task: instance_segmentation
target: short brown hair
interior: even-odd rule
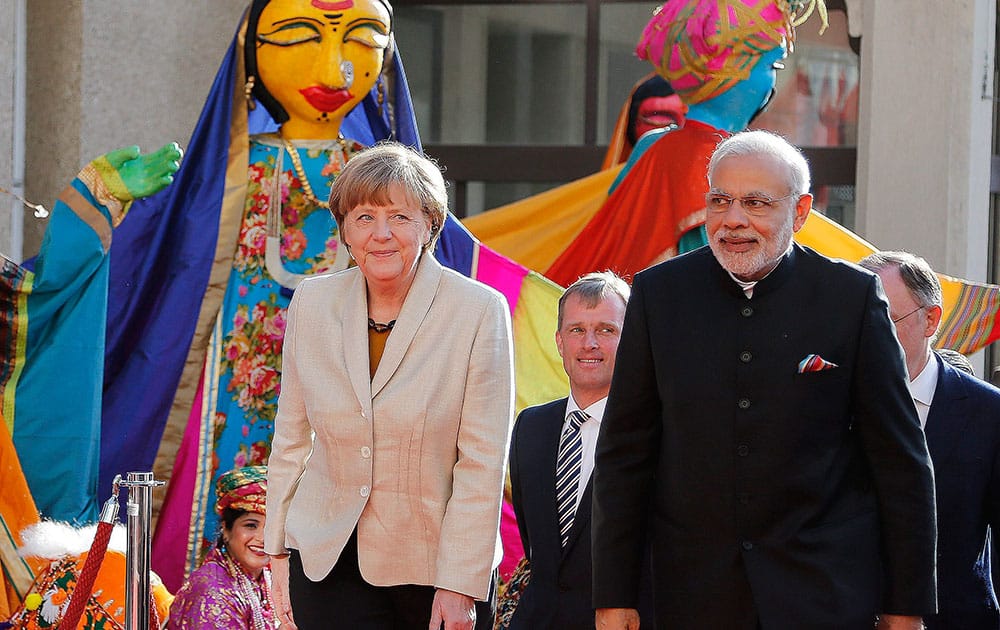
[[[622,278],[610,271],[602,272],[593,272],[583,275],[569,286],[563,293],[558,303],[557,330],[561,330],[564,312],[564,304],[571,295],[575,295],[589,308],[594,308],[602,301],[612,295],[617,295],[627,307],[630,296],[630,287]]]
[[[409,200],[418,205],[431,222],[431,238],[424,250],[432,252],[447,217],[447,195],[446,186],[440,169],[436,163],[426,156],[403,144],[392,141],[384,141],[357,153],[349,160],[332,185],[329,199],[330,211],[338,225],[343,225],[344,218],[348,212],[360,205],[370,203],[382,205],[389,204],[392,187],[399,187]],[[343,229],[339,235],[343,242]]]

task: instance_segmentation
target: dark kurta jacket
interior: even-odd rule
[[[949,630],[953,628],[980,630],[1000,628],[1000,616],[990,577],[991,559],[987,549],[988,527],[995,533],[1000,531],[1000,390],[972,376],[959,372],[935,354],[939,367],[937,384],[925,430],[928,445],[934,465],[938,514],[938,592],[939,614],[925,619],[928,630]]]
[[[597,607],[634,607],[644,525],[651,516],[657,623],[661,628],[751,628],[870,629],[875,612],[921,615],[935,611],[935,524],[933,475],[927,448],[907,386],[903,355],[889,320],[887,303],[876,276],[849,264],[835,262],[797,244],[770,275],[759,282],[749,300],[705,247],[637,274],[626,314],[609,401],[599,438],[594,483],[594,598]],[[800,374],[800,362],[813,353],[838,367]]]

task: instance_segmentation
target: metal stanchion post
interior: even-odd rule
[[[126,630],[150,630],[150,552],[151,498],[152,488],[165,483],[154,480],[152,472],[129,472],[126,479],[121,485],[128,488],[127,514],[126,605]]]

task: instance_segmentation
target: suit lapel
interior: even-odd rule
[[[343,347],[348,375],[356,396],[368,418],[372,417],[372,398],[370,372],[367,323],[367,302],[365,281],[359,269],[355,274],[354,283],[350,288],[345,309],[345,315],[342,321],[342,333]]]
[[[591,507],[592,485],[593,475],[591,475],[585,487],[579,503],[573,523],[569,533],[567,544],[563,549],[563,558],[576,545],[583,531],[587,530],[590,521],[591,511]],[[580,541],[580,544],[590,544],[590,539]]]
[[[550,533],[549,540],[544,543],[548,545],[555,545],[551,549],[559,549],[561,544],[559,532],[558,515],[556,507],[555,474],[558,446],[566,409],[564,400],[563,404],[555,405],[551,414],[547,417],[541,418],[536,449],[538,456],[538,485],[540,496],[540,506],[544,506],[547,522],[545,531]]]
[[[961,375],[947,363],[934,354],[931,359],[938,361],[939,372],[937,384],[925,427],[925,434],[932,461],[937,465],[944,462],[963,434],[968,417],[965,407],[967,397]]]
[[[421,257],[414,279],[395,324],[387,340],[384,352],[374,376],[371,381],[371,398],[376,397],[397,369],[413,341],[418,330],[431,306],[438,289],[443,269],[430,253],[423,253]],[[367,341],[367,332],[364,337]]]

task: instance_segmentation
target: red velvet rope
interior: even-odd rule
[[[72,594],[70,604],[59,626],[60,630],[75,630],[88,600],[92,592],[96,577],[104,558],[112,531],[113,527],[112,523],[98,522],[97,531],[89,553]]]

